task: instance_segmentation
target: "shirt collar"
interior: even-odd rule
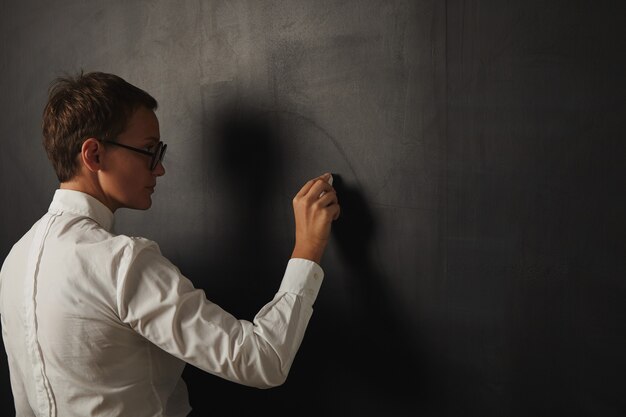
[[[65,189],[56,189],[51,205],[50,203],[49,211],[59,211],[68,212],[79,215],[88,217],[92,219],[109,232],[111,232],[114,224],[114,216],[113,212],[96,198],[80,191]]]

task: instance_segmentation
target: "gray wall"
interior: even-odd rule
[[[305,339],[285,385],[265,392],[226,382],[188,366],[184,374],[197,416],[237,409],[240,416],[269,410],[278,415],[375,415],[490,416],[623,415],[626,411],[623,389],[626,306],[624,247],[624,159],[626,21],[616,2],[462,1],[21,1],[1,1],[0,28],[0,122],[2,139],[0,161],[0,258],[47,208],[57,184],[40,143],[40,122],[48,85],[55,76],[80,70],[113,72],[153,94],[161,104],[157,113],[168,152],[152,209],[146,212],[118,211],[116,232],[155,239],[166,256],[213,300],[241,318],[251,319],[277,288],[293,243],[291,199],[305,180],[329,170],[335,174],[343,211],[322,264],[327,274]],[[12,412],[6,360],[0,361],[1,415]]]

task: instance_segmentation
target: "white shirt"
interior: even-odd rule
[[[316,263],[302,259],[289,259],[281,285],[273,300],[262,308],[252,322],[237,319],[210,301],[161,254],[157,243],[146,239],[112,234],[113,213],[96,199],[84,193],[58,189],[48,211],[13,247],[0,270],[0,311],[4,344],[6,349],[17,416],[186,416],[190,410],[186,387],[180,376],[186,362],[228,380],[261,388],[276,386],[284,382],[304,335],[323,277],[323,271]]]

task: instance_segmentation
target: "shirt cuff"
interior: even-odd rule
[[[313,304],[319,292],[324,276],[324,272],[318,264],[310,260],[299,258],[292,258],[288,262],[284,276],[278,292],[286,292],[295,294],[303,297]]]

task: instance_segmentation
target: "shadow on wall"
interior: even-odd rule
[[[334,175],[334,185],[340,197],[342,215],[333,228],[333,235],[340,258],[349,275],[348,290],[352,298],[352,304],[346,316],[344,343],[345,355],[339,365],[345,366],[352,384],[351,390],[362,393],[355,397],[362,401],[360,405],[353,404],[344,411],[348,412],[360,409],[360,415],[392,415],[396,416],[415,415],[421,398],[428,388],[419,381],[424,381],[425,367],[418,362],[414,345],[415,338],[409,326],[403,326],[403,318],[399,316],[401,309],[395,308],[394,301],[385,285],[386,279],[376,262],[374,254],[377,225],[376,219],[361,191],[344,182],[340,175]]]
[[[280,195],[279,182],[283,169],[279,135],[274,122],[265,112],[246,104],[242,99],[234,98],[219,100],[224,103],[205,118],[204,160],[209,161],[206,183],[212,185],[206,194],[212,197],[205,203],[212,206],[217,216],[209,221],[209,230],[200,234],[205,238],[200,246],[206,248],[206,257],[185,260],[196,287],[205,289],[208,298],[238,318],[251,320],[264,303],[271,300],[279,285],[292,242],[284,238],[284,227],[274,220],[277,216],[274,196]],[[276,411],[271,415],[281,415],[276,406],[295,407],[300,398],[284,398],[285,394],[278,389],[260,390],[233,383],[187,365],[183,375],[188,387],[190,402],[193,408],[191,416],[223,415],[253,415]]]
[[[259,299],[270,300],[274,293],[276,277],[280,277],[283,271],[285,255],[289,244],[280,235],[282,231],[273,220],[276,210],[273,196],[279,193],[278,182],[283,170],[278,135],[270,119],[259,110],[234,99],[213,113],[208,142],[210,146],[206,160],[212,161],[214,178],[210,183],[217,187],[213,194],[218,196],[217,201],[208,203],[217,205],[218,223],[209,237],[210,250],[213,254],[210,275],[221,282],[211,282],[211,287],[224,290],[225,307],[238,317],[251,319],[259,308]],[[236,292],[236,299],[231,298]]]
[[[347,294],[334,294],[327,289],[320,296],[314,317],[286,384],[270,390],[259,390],[232,383],[187,366],[184,375],[188,385],[194,415],[231,411],[235,401],[239,415],[263,414],[290,415],[297,409],[299,415],[413,415],[417,407],[416,403],[425,390],[416,376],[419,371],[413,341],[385,287],[385,278],[374,260],[373,252],[376,235],[376,220],[360,189],[345,182],[340,174],[333,174],[342,209],[341,218],[333,225],[332,236],[344,277],[334,277],[347,283]],[[239,318],[251,319],[261,306],[259,300],[270,300],[276,290],[275,276],[281,276],[293,241],[284,237],[293,234],[293,227],[285,226],[284,213],[276,213],[276,199],[283,199],[281,176],[285,175],[281,133],[281,119],[277,112],[259,110],[235,100],[213,114],[206,152],[215,165],[213,169],[221,216],[216,236],[209,236],[208,250],[213,253],[211,261],[197,264],[193,277],[215,277],[216,282],[197,283],[208,292],[208,297]]]

